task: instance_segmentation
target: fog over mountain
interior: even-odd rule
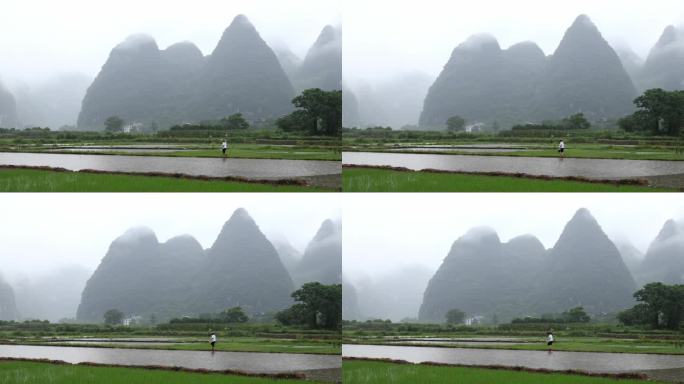
[[[22,278],[14,283],[16,302],[18,311],[23,319],[46,319],[52,322],[57,322],[63,319],[74,319],[80,301],[82,292],[93,271],[76,265],[63,267],[48,274],[29,278]]]
[[[653,88],[662,88],[668,90],[684,89],[684,27],[676,27],[670,24],[664,30],[661,36],[649,53],[647,58],[641,69],[635,76],[638,85],[641,90]]]
[[[0,81],[0,128],[13,128],[17,126],[18,121],[17,116],[16,101],[12,93],[4,87]]]
[[[187,122],[221,118],[239,112],[251,121],[277,118],[292,110],[291,100],[295,95],[294,89],[273,51],[261,37],[252,23],[243,15],[238,15],[224,32],[212,54],[205,58],[196,46],[189,42],[177,43],[161,51],[152,37],[145,35],[135,35],[128,38],[113,49],[107,61],[86,94],[78,122],[80,129],[102,129],[107,117],[118,116],[128,122],[137,122],[147,125],[156,124],[161,127]]]
[[[325,220],[321,226],[315,236],[307,246],[303,255],[292,272],[292,276],[297,287],[309,282],[317,281],[326,284],[342,284],[342,223],[329,220]]]
[[[558,313],[580,305],[593,315],[616,312],[633,304],[632,294],[643,284],[654,281],[681,281],[684,266],[681,225],[677,219],[663,226],[671,218],[684,218],[684,206],[675,196],[658,202],[644,196],[565,196],[513,195],[494,200],[481,196],[462,196],[436,195],[420,204],[412,204],[406,196],[350,198],[345,207],[345,240],[343,268],[347,289],[356,293],[356,306],[348,302],[346,319],[364,320],[379,317],[378,312],[391,313],[393,322],[410,318],[443,323],[445,312],[456,307],[472,316],[482,315],[485,321],[506,321],[519,316],[536,316],[553,312]]]
[[[152,230],[144,227],[130,229],[112,243],[105,257],[85,287],[77,314],[77,321],[98,322],[108,309],[118,309],[130,315],[152,316],[164,320],[189,314],[214,313],[239,305],[249,314],[274,312],[292,305],[291,293],[304,282],[320,282],[326,284],[341,283],[341,239],[339,225],[327,219],[309,244],[304,255],[292,274],[298,278],[296,286],[275,249],[246,210],[239,208],[224,225],[212,246],[205,251],[196,239],[189,235],[175,237],[161,244]]]
[[[175,111],[174,107],[190,107],[185,87],[198,82],[194,59],[210,55],[218,45],[222,33],[237,15],[246,14],[258,29],[261,40],[270,47],[287,47],[295,56],[304,58],[325,25],[341,25],[341,9],[339,0],[303,0],[294,5],[276,0],[218,2],[211,0],[199,0],[190,7],[181,2],[153,0],[142,3],[129,0],[95,5],[84,0],[64,0],[59,5],[41,0],[4,3],[3,16],[4,20],[31,20],[33,26],[29,29],[25,23],[5,22],[3,33],[14,38],[0,40],[0,49],[3,59],[0,63],[0,75],[17,100],[18,121],[21,126],[48,125],[55,130],[64,125],[74,126],[87,88],[100,71],[115,47],[122,44],[128,36],[152,36],[157,50],[149,46],[137,55],[130,55],[122,61],[131,60],[127,66],[120,62],[104,75],[111,85],[98,81],[99,94],[94,90],[94,102],[88,101],[83,124],[99,119],[99,113],[122,110],[131,120],[149,124],[153,121],[163,125],[196,118],[185,111]],[[283,108],[290,108],[289,99],[284,102],[278,100],[284,97],[276,76],[264,74],[262,81],[274,81],[272,92],[264,95],[269,101],[264,110],[249,111],[250,94],[242,92],[241,86],[259,85],[258,81],[239,84],[230,83],[231,92],[211,101],[222,104],[229,95],[231,105],[225,107],[229,112],[239,108],[256,119],[280,113]],[[244,59],[255,65],[253,71],[264,70],[267,60],[253,61],[264,57],[252,44],[245,52],[235,51],[234,60]],[[131,80],[114,85],[127,76],[116,71],[129,71]],[[232,62],[219,62],[227,71]],[[73,75],[89,79],[85,85]],[[108,91],[113,92],[111,100],[103,96]],[[130,101],[120,95],[127,90]],[[143,119],[138,116],[149,112],[149,118]],[[197,113],[208,114],[209,110],[199,109]],[[226,82],[218,82],[215,87],[225,86]],[[135,101],[144,103],[136,108]],[[74,99],[79,101],[76,111]],[[216,78],[208,75],[210,82]]]
[[[396,128],[400,128],[406,125],[418,125],[418,121],[425,97],[431,84],[434,82],[434,78],[426,74],[418,72],[402,74],[382,82],[374,86],[369,84],[359,87],[358,96],[359,121],[368,126],[390,126]]]
[[[270,239],[282,239],[294,249],[305,250],[309,244],[315,244],[314,237],[326,220],[338,223],[340,215],[338,199],[333,196],[287,196],[246,194],[230,196],[208,195],[199,200],[190,196],[131,195],[112,200],[110,196],[97,194],[80,196],[66,194],[47,199],[36,196],[7,196],[0,231],[6,235],[0,245],[1,272],[12,291],[18,319],[46,319],[55,322],[64,318],[75,319],[81,303],[81,321],[102,321],[102,310],[117,308],[129,315],[136,314],[149,316],[154,313],[158,321],[185,314],[220,311],[227,306],[240,305],[251,314],[281,308],[291,302],[290,293],[296,288]],[[341,264],[340,260],[317,258],[311,269],[324,271],[330,263]],[[6,308],[6,293],[0,302]],[[244,214],[239,207],[245,207],[249,215]]]
[[[684,224],[680,221],[668,220],[663,226],[660,232],[650,245],[639,269],[642,282],[660,281],[671,284],[684,284]]]
[[[87,89],[93,81],[92,77],[78,73],[61,74],[32,86],[25,83],[15,85],[14,89],[17,102],[17,112],[20,125],[26,127],[49,127],[53,129],[58,129],[64,126],[75,127],[81,108],[81,104]]]
[[[368,319],[390,319],[397,322],[407,318],[416,318],[428,283],[435,271],[420,265],[413,265],[404,267],[381,276],[360,278],[356,279],[354,283],[349,285],[348,290],[353,290],[356,294],[356,305],[357,311],[356,318],[347,316],[354,316],[352,303],[348,312],[344,318],[361,320]]]
[[[345,30],[344,80],[357,96],[407,72],[422,72],[433,78],[443,77],[433,85],[434,92],[426,98],[421,126],[426,129],[443,128],[448,117],[459,113],[471,123],[479,122],[504,128],[516,123],[561,118],[578,111],[596,120],[619,117],[631,111],[633,97],[644,88],[641,73],[651,51],[667,25],[684,26],[684,13],[676,0],[667,0],[651,4],[635,1],[606,0],[598,3],[587,0],[568,2],[550,7],[538,0],[525,0],[510,4],[487,0],[463,7],[434,0],[418,4],[404,3],[399,8],[384,0],[368,4],[359,0],[349,0],[344,11],[346,15],[361,14]],[[361,121],[359,126],[389,125],[397,129],[417,119],[419,114],[399,124],[384,117],[379,103],[369,99],[369,110],[379,109],[368,121]],[[672,66],[658,72],[676,72],[680,66],[675,65],[682,51],[675,42],[664,56]],[[383,34],[372,33],[378,19],[383,21]],[[416,93],[407,85],[396,92],[408,96]]]
[[[438,78],[429,90],[420,119],[420,126],[425,129],[443,129],[449,117],[458,115],[470,122],[477,122],[507,127],[532,121],[538,122],[548,119],[560,119],[580,112],[593,121],[622,117],[632,111],[632,100],[637,96],[637,92],[619,57],[603,37],[594,23],[585,15],[579,15],[567,30],[555,52],[547,58],[542,50],[533,42],[518,43],[505,50],[501,49],[498,42],[493,36],[485,34],[472,36],[453,51],[451,58]]]
[[[342,32],[340,28],[336,28],[330,25],[327,25],[307,53],[304,59],[292,76],[293,82],[298,92],[312,88],[319,88],[325,90],[340,90],[342,83]]]
[[[0,320],[8,321],[11,320],[16,320],[19,318],[19,314],[16,305],[15,297],[14,292],[11,286],[0,276]]]
[[[443,264],[430,281],[419,313],[419,320],[441,323],[450,309],[458,308],[469,314],[509,320],[515,317],[539,316],[545,313],[558,313],[577,306],[583,306],[588,313],[596,314],[616,311],[627,308],[633,304],[632,294],[637,287],[617,248],[606,235],[588,210],[581,208],[567,224],[554,247],[546,251],[540,241],[532,236],[515,238],[502,245],[496,232],[489,228],[471,230],[455,242]]]

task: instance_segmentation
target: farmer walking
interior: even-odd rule
[[[551,352],[552,350],[552,346],[554,342],[554,337],[551,331],[548,332],[547,341],[548,351]]]
[[[212,354],[215,350],[215,346],[217,339],[217,338],[215,334],[216,333],[212,333],[210,337],[210,342],[212,349]]]
[[[560,153],[560,157],[565,157],[565,144],[563,140],[561,140],[558,146],[558,152]]]
[[[225,158],[228,147],[227,139],[223,139],[225,140],[222,143],[222,147],[221,145],[223,155]]]

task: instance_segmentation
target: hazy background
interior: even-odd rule
[[[35,83],[47,80],[59,73],[80,73],[94,77],[104,63],[111,49],[131,34],[144,33],[154,37],[161,49],[180,41],[193,41],[205,55],[210,54],[224,31],[236,15],[245,13],[272,48],[285,45],[302,58],[326,24],[341,25],[340,0],[232,0],[228,1],[212,0],[178,1],[147,0],[143,1],[123,0],[112,2],[77,0],[52,1],[48,0],[4,0],[2,6],[2,36],[0,40],[0,77],[11,86],[17,82]]]
[[[503,243],[522,234],[535,234],[547,249],[553,246],[566,224],[580,207],[588,208],[611,240],[620,243],[628,241],[644,253],[667,219],[684,219],[684,200],[675,194],[663,195],[656,199],[647,194],[497,194],[431,194],[427,200],[423,194],[346,195],[343,201],[344,220],[343,246],[343,273],[345,280],[353,283],[371,279],[379,279],[399,271],[428,271],[434,273],[448,253],[453,242],[473,227],[488,226],[496,230]]]
[[[579,14],[587,14],[615,49],[630,48],[644,59],[667,25],[684,25],[684,8],[679,0],[661,0],[648,2],[637,0],[593,0],[561,1],[522,0],[514,2],[487,0],[466,3],[429,0],[418,2],[406,0],[345,0],[343,11],[345,24],[343,48],[343,78],[346,85],[358,99],[361,125],[391,125],[396,128],[417,122],[427,90],[448,60],[454,48],[473,34],[488,33],[496,37],[503,49],[522,41],[535,41],[547,55],[552,54],[560,42],[565,31]]]
[[[3,219],[0,223],[0,271],[10,283],[25,278],[38,278],[61,268],[74,266],[93,271],[105,255],[111,242],[131,227],[148,226],[155,232],[160,242],[181,234],[189,234],[195,237],[205,249],[210,247],[224,224],[238,207],[246,209],[269,239],[285,238],[302,253],[325,219],[339,219],[341,214],[337,196],[330,195],[276,194],[117,194],[52,194],[48,197],[28,194],[2,196]]]

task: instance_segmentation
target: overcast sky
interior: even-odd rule
[[[154,37],[161,49],[180,41],[192,41],[206,54],[210,54],[236,14],[246,14],[265,40],[272,45],[286,45],[298,55],[303,56],[326,24],[341,25],[340,0],[199,0],[188,1],[168,0],[129,0],[107,1],[75,0],[3,0],[0,9],[1,28],[0,40],[0,77],[10,82],[18,80],[30,83],[39,81],[56,73],[69,72],[83,73],[94,77],[106,60],[111,49],[131,34],[145,33]]]
[[[453,242],[473,227],[488,226],[496,230],[503,243],[522,234],[533,234],[549,249],[555,244],[565,225],[579,208],[588,208],[610,238],[617,242],[627,240],[644,253],[667,219],[684,219],[684,198],[678,194],[658,194],[625,194],[393,194],[345,195],[343,201],[344,226],[343,237],[343,274],[349,281],[386,274],[402,267],[418,264],[436,270],[447,255]]]
[[[645,56],[668,24],[684,25],[684,8],[681,0],[580,0],[564,1],[530,0],[506,1],[500,0],[455,1],[433,0],[344,0],[344,71],[345,81],[353,86],[360,78],[372,84],[402,72],[419,71],[436,77],[450,56],[453,49],[471,35],[486,32],[493,34],[504,49],[520,41],[534,40],[548,55],[554,52],[565,31],[579,14],[587,14],[611,44],[629,44],[638,54]]]
[[[4,194],[0,199],[3,212],[0,222],[0,272],[10,281],[25,277],[36,277],[61,266],[78,265],[94,270],[105,255],[111,242],[131,227],[147,226],[154,230],[160,243],[180,234],[192,234],[206,249],[212,245],[223,225],[237,208],[244,206],[268,238],[285,237],[298,250],[303,251],[325,219],[337,219],[341,217],[340,196],[335,194],[287,194]]]

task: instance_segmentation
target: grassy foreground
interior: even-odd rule
[[[294,384],[307,383],[303,380],[276,379],[217,374],[210,374],[141,369],[137,368],[102,367],[28,362],[0,361],[0,383],[9,384],[41,383],[60,384],[84,383],[103,384],[173,384],[204,383],[208,384],[219,383],[244,384],[251,383],[261,384],[276,383],[290,383]]]
[[[199,180],[157,176],[144,176],[119,174],[106,174],[75,172],[61,172],[44,170],[0,168],[0,192],[303,192],[308,191],[312,192],[323,191],[323,189],[294,185],[278,185],[217,180]]]
[[[343,364],[344,384],[389,383],[409,384],[416,383],[457,383],[480,384],[496,384],[500,383],[515,384],[530,384],[534,383],[555,384],[609,384],[613,383],[628,384],[655,383],[651,381],[624,379],[617,380],[612,378],[594,377],[556,373],[539,373],[493,369],[434,366],[403,364],[369,361],[354,361],[344,360]]]
[[[359,168],[343,168],[343,191],[348,192],[651,192],[668,190],[643,186],[608,184],[561,180],[547,180],[530,178],[465,174],[451,173],[413,172],[381,169]]]

